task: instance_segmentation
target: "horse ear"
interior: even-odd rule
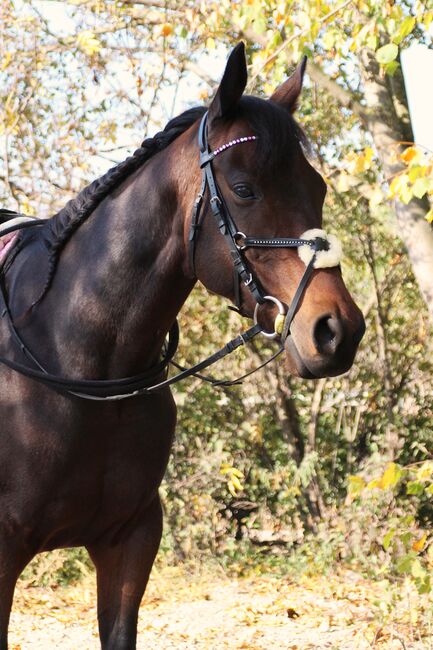
[[[245,47],[243,42],[239,42],[232,51],[228,59],[224,73],[216,94],[209,108],[209,122],[216,118],[222,117],[230,113],[235,107],[239,101],[244,91],[247,81],[247,70],[245,54]]]
[[[302,89],[303,79],[307,62],[307,58],[305,55],[301,62],[297,67],[291,76],[276,89],[270,99],[274,102],[283,106],[292,113],[296,110],[300,93]]]

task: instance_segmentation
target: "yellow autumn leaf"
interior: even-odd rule
[[[229,492],[233,495],[231,496],[236,497],[237,495],[236,489],[234,488],[233,484],[229,481],[227,485]]]
[[[370,481],[367,485],[367,488],[370,489],[378,488],[379,489],[383,489],[383,486],[382,479],[380,478]]]
[[[363,168],[363,172],[371,167],[374,155],[374,151],[373,151],[372,147],[368,146],[364,149],[363,160],[364,158]]]
[[[239,478],[244,478],[244,475],[242,471],[238,469],[227,463],[222,463],[220,468],[220,472],[223,476],[228,474],[233,475]]]
[[[382,477],[383,490],[388,488],[392,487],[397,484],[399,480],[401,475],[401,471],[400,467],[396,464],[392,462],[390,462],[387,467]]]
[[[352,166],[352,171],[356,174],[362,173],[365,169],[365,160],[364,156],[360,155],[362,156],[358,156],[353,167]]]
[[[361,476],[354,475],[350,475],[348,478],[349,484],[348,491],[351,496],[358,496],[362,491],[367,484]]]
[[[421,481],[430,479],[432,477],[433,473],[433,461],[425,461],[418,469],[416,475],[417,479]]]
[[[12,52],[8,51],[7,51],[2,61],[1,66],[1,71],[4,71],[9,65],[12,59]]]
[[[160,33],[163,37],[166,37],[170,35],[173,31],[173,26],[168,23],[166,23],[161,26]]]
[[[101,50],[101,43],[92,31],[88,30],[85,30],[78,35],[77,40],[79,46],[87,55],[91,56],[97,53]]]
[[[427,541],[427,533],[424,533],[420,538],[419,540],[413,542],[412,546],[412,550],[413,550],[418,553],[422,551],[424,549],[426,541]]]
[[[390,184],[389,189],[389,193],[391,197],[397,196],[402,192],[407,189],[409,178],[407,174],[400,174],[395,176]]]
[[[433,208],[431,208],[427,213],[425,216],[425,218],[428,222],[429,223],[433,223]]]
[[[336,185],[338,192],[345,192],[359,184],[359,179],[351,174],[349,174],[343,171],[339,174],[338,179]]]
[[[242,491],[243,487],[237,476],[233,475],[232,474],[230,482],[235,489],[239,491]]]
[[[349,171],[355,174],[359,174],[364,172],[371,168],[374,152],[371,147],[366,147],[362,153],[356,154],[353,156],[348,166]]]
[[[421,153],[417,147],[415,146],[410,146],[404,150],[400,156],[401,159],[408,164],[413,162],[417,162],[419,161],[421,157]]]
[[[20,210],[25,214],[29,216],[35,216],[36,212],[34,208],[29,202],[27,198],[26,197],[21,200],[20,206]]]
[[[371,481],[367,485],[367,489],[372,489],[377,488],[381,490],[385,490],[396,485],[401,477],[401,469],[396,463],[390,462],[387,466],[382,476]]]

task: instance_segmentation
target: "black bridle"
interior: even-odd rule
[[[268,301],[274,303],[278,308],[277,325],[272,333],[262,332],[266,337],[275,338],[280,334],[283,344],[289,333],[291,324],[314,267],[317,252],[329,249],[329,241],[320,237],[309,239],[282,237],[275,238],[261,237],[249,237],[239,230],[225,202],[216,180],[212,165],[213,160],[219,155],[233,146],[257,140],[257,136],[251,135],[235,139],[211,151],[208,143],[207,124],[207,113],[205,113],[200,124],[198,138],[202,175],[201,186],[194,205],[191,222],[189,240],[190,251],[189,256],[192,269],[195,275],[195,250],[200,228],[200,213],[207,188],[210,207],[220,232],[224,237],[229,248],[234,270],[234,296],[237,309],[241,308],[241,284],[245,285],[252,294],[256,304],[254,319],[256,325],[259,306]],[[314,252],[306,268],[284,319],[280,318],[284,315],[284,307],[277,298],[267,295],[251,269],[244,253],[249,248],[298,248],[304,245],[310,246]]]
[[[179,331],[177,320],[171,328],[159,362],[143,373],[131,377],[109,380],[78,380],[50,374],[24,343],[14,324],[6,296],[4,269],[0,271],[0,318],[6,320],[13,339],[22,353],[32,363],[33,368],[0,356],[0,362],[13,370],[63,393],[71,394],[84,399],[102,401],[114,401],[151,393],[165,388],[193,375],[218,386],[228,386],[236,384],[277,357],[282,351],[298,306],[313,270],[317,252],[329,249],[329,242],[320,236],[313,239],[249,237],[238,230],[221,194],[213,172],[212,163],[215,157],[235,145],[256,140],[257,136],[246,136],[232,141],[213,151],[209,149],[207,133],[207,113],[204,114],[199,129],[200,166],[202,170],[201,188],[194,205],[189,238],[191,266],[194,270],[195,247],[200,227],[200,212],[207,189],[211,210],[219,230],[228,244],[234,268],[234,289],[237,308],[241,306],[240,288],[241,282],[250,290],[256,302],[253,326],[232,340],[212,355],[190,368],[184,368],[172,360],[178,346]],[[244,253],[249,248],[263,247],[270,248],[297,248],[304,245],[310,246],[313,252],[286,314],[283,305],[276,297],[266,295],[250,267]],[[271,338],[281,337],[281,346],[273,356],[258,367],[235,380],[216,380],[199,373],[251,340],[260,333]],[[259,306],[269,301],[277,306],[279,313],[275,321],[274,332],[264,332],[257,320]],[[171,363],[182,371],[172,377],[161,380],[161,375]],[[6,225],[0,235],[11,231]],[[17,229],[31,225],[27,223],[18,225]],[[41,224],[40,220],[34,220],[33,225]]]

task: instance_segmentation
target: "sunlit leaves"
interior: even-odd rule
[[[419,553],[423,551],[425,547],[427,539],[428,536],[426,532],[423,534],[417,539],[412,543],[412,548],[415,552]]]
[[[168,23],[164,23],[160,28],[160,35],[164,37],[165,38],[169,36],[173,33],[173,27],[172,25]]]
[[[410,35],[415,27],[416,23],[416,18],[412,16],[406,16],[403,20],[397,27],[392,35],[392,39],[395,44],[400,44],[403,39]]]
[[[7,51],[4,56],[1,62],[0,61],[0,66],[2,71],[6,70],[10,63],[13,55],[11,51]]]
[[[404,516],[433,496],[428,466],[398,475],[404,460],[359,476],[370,456],[386,447],[386,434],[391,412],[405,446],[402,452],[421,459],[425,451],[413,451],[410,444],[430,439],[424,419],[429,416],[429,360],[423,348],[428,337],[420,303],[403,250],[395,237],[383,227],[390,214],[381,203],[391,183],[392,198],[407,200],[430,192],[430,165],[416,146],[396,145],[396,163],[403,172],[391,178],[381,178],[380,162],[351,104],[341,111],[336,99],[312,80],[306,81],[299,118],[319,151],[314,163],[329,180],[326,218],[347,244],[347,281],[368,318],[366,341],[350,374],[327,382],[323,405],[312,418],[312,386],[289,378],[282,362],[235,389],[214,391],[194,380],[175,389],[180,417],[172,462],[165,486],[168,530],[178,537],[173,544],[187,554],[191,548],[212,548],[213,554],[222,551],[231,539],[233,522],[220,514],[238,497],[256,502],[264,521],[276,530],[297,525],[302,539],[311,517],[308,499],[316,480],[324,500],[323,548],[339,558],[350,555],[374,572],[383,561],[385,570],[394,571],[399,557],[401,568],[420,573],[414,558],[423,566],[431,546],[422,526]],[[138,145],[148,128],[149,106],[157,106],[156,122],[166,123],[171,107],[164,106],[165,89],[176,82],[185,63],[199,62],[205,48],[216,61],[240,36],[249,40],[248,57],[258,75],[255,90],[269,95],[304,53],[329,76],[364,106],[357,66],[358,54],[364,47],[374,51],[390,41],[392,53],[408,44],[426,14],[417,10],[416,25],[391,3],[358,0],[345,6],[328,21],[324,18],[339,5],[320,1],[301,4],[255,0],[239,2],[171,2],[160,8],[130,3],[98,3],[98,14],[84,1],[74,10],[77,27],[67,47],[46,33],[39,22],[20,25],[21,35],[9,34],[0,61],[10,79],[16,79],[22,99],[32,77],[37,80],[36,97],[24,111],[10,100],[3,85],[2,105],[10,127],[20,115],[14,142],[15,180],[35,179],[32,205],[41,208],[51,195],[45,179],[64,182],[78,167],[82,184],[96,175],[96,169],[82,169],[89,150],[112,149],[119,144]],[[203,293],[194,295],[182,315],[183,344],[179,352],[188,362],[202,359],[239,331],[216,298]],[[377,273],[384,320],[384,334],[392,382],[391,398],[384,387],[382,361],[378,358],[377,309],[372,274]],[[182,100],[192,103],[206,101],[214,86],[205,79],[198,90],[189,87]],[[296,442],[310,441],[311,422],[318,418],[314,450],[304,450],[295,463]],[[366,266],[363,246],[370,236],[376,251],[370,274]],[[350,409],[362,415],[348,437],[345,432],[345,415]],[[360,509],[344,513],[346,473],[351,472],[348,504]],[[222,375],[235,377],[235,366],[223,366]],[[29,211],[33,208],[20,193],[20,207]],[[120,28],[119,17],[127,19],[129,29]],[[397,58],[385,64],[388,73]],[[39,47],[33,56],[35,34]],[[331,528],[338,515],[338,530]],[[284,45],[275,60],[271,58]]]
[[[374,151],[371,146],[367,146],[363,150],[356,152],[350,151],[341,162],[341,170],[338,175],[336,183],[336,187],[337,191],[343,193],[355,190],[364,196],[368,201],[371,209],[381,204],[385,197],[384,193],[380,185],[376,181],[377,171],[377,159]]]
[[[391,462],[387,466],[383,474],[379,477],[371,481],[367,484],[368,489],[372,489],[376,488],[382,490],[386,490],[390,488],[394,488],[399,481],[402,475],[402,470],[400,466],[395,463]]]
[[[407,204],[414,197],[421,199],[424,195],[433,194],[433,156],[428,152],[423,152],[421,148],[414,145],[409,145],[400,155],[400,159],[405,164],[405,168],[392,179],[389,186],[389,194],[390,198],[397,198]]]
[[[419,161],[421,157],[421,153],[420,149],[415,146],[410,145],[402,152],[400,156],[401,160],[408,164],[413,164]]]
[[[351,497],[355,497],[359,496],[366,486],[366,482],[362,476],[352,475],[348,475],[348,493]]]
[[[376,53],[376,58],[380,64],[387,64],[395,60],[398,55],[398,47],[394,43],[390,43],[386,45],[379,48]]]
[[[88,56],[92,56],[100,52],[101,48],[101,43],[94,33],[89,30],[85,30],[78,34],[77,38],[77,42],[79,46]]]
[[[410,575],[414,580],[419,592],[425,593],[431,590],[431,573],[429,569],[429,557],[424,557],[424,552],[429,544],[429,533],[419,528],[413,515],[400,512],[400,514],[392,511],[387,528],[382,537],[381,543],[391,565],[398,573]],[[406,493],[409,498],[419,500],[431,493],[433,486],[433,461],[427,460],[420,464],[404,467],[392,462],[388,463],[383,472],[377,477],[367,482],[361,475],[350,476],[348,480],[348,493],[351,499],[357,499],[366,506],[375,499],[380,499],[382,493],[386,493],[388,497],[388,503],[393,503],[404,484]]]
[[[357,154],[353,154],[353,156],[349,158],[348,171],[354,174],[359,174],[364,172],[370,169],[373,163],[374,153],[373,149],[368,145],[363,151]]]
[[[243,486],[240,480],[244,478],[243,472],[235,467],[227,463],[223,463],[220,469],[220,473],[226,478],[227,482],[227,487],[232,496],[236,497],[243,490]]]
[[[391,182],[389,188],[389,196],[392,198],[399,198],[399,200],[406,204],[408,204],[412,197],[412,193],[409,186],[409,177],[406,173],[401,173],[396,176]]]

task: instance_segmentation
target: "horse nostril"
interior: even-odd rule
[[[343,328],[340,319],[334,316],[326,315],[317,321],[313,332],[313,336],[316,347],[319,353],[329,355],[335,353],[343,337]]]

